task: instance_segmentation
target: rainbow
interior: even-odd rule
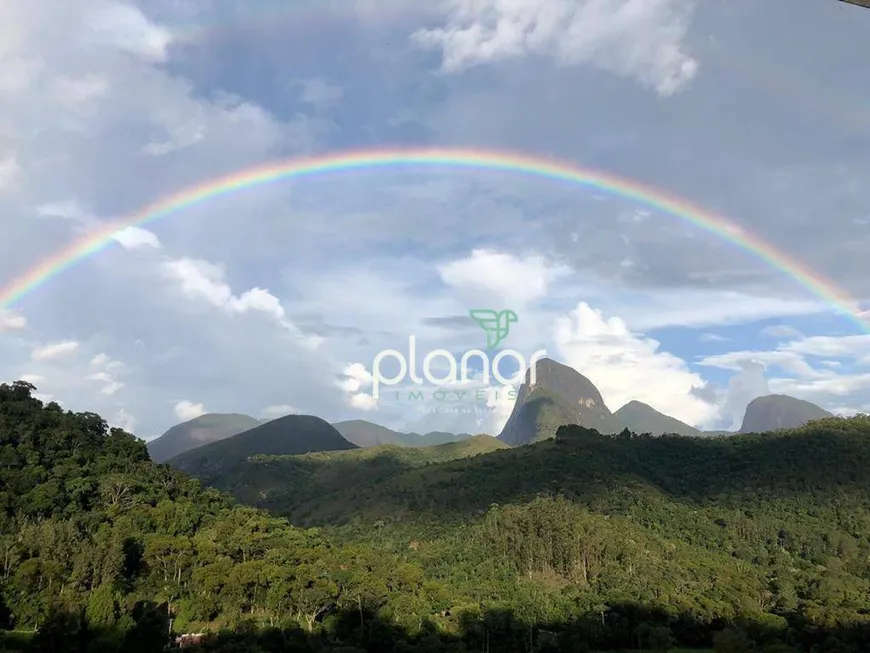
[[[79,239],[0,288],[0,310],[10,308],[28,294],[70,268],[111,245],[114,235],[127,228],[140,226],[178,213],[192,206],[240,191],[283,180],[304,178],[317,175],[405,166],[457,169],[471,169],[514,173],[583,186],[635,201],[650,208],[665,212],[701,229],[760,259],[789,277],[836,310],[850,316],[863,332],[870,333],[870,323],[866,322],[856,301],[840,288],[758,237],[729,221],[683,199],[669,195],[662,191],[606,172],[582,168],[569,163],[517,153],[453,148],[423,148],[419,149],[386,149],[343,152],[272,163],[241,171],[182,190],[124,218],[111,222]]]

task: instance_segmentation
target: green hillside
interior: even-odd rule
[[[285,478],[284,511],[299,514],[301,499],[308,514],[300,520],[323,528],[305,530],[257,509],[241,507],[171,467],[150,462],[144,443],[90,413],[72,413],[32,398],[32,385],[0,385],[0,621],[2,646],[25,653],[162,653],[171,633],[207,633],[206,642],[190,652],[396,653],[437,652],[563,653],[691,648],[744,653],[848,652],[866,650],[870,626],[870,418],[828,419],[792,431],[721,438],[606,436],[581,428],[562,428],[556,439],[513,449],[483,437],[424,450],[393,447],[259,458],[230,465],[228,478],[245,469],[248,491],[273,468],[272,483]],[[312,432],[325,432],[311,419]]]
[[[245,503],[268,509],[279,510],[289,505],[294,505],[292,512],[301,516],[307,512],[306,503],[313,502],[316,510],[322,510],[325,504],[335,502],[334,509],[342,509],[344,496],[383,482],[408,470],[428,465],[477,456],[509,447],[492,436],[480,435],[457,442],[417,448],[388,445],[343,451],[318,452],[300,455],[257,455],[232,471],[214,479],[213,484],[220,489],[231,493]]]

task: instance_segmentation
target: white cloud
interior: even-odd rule
[[[110,424],[115,427],[131,433],[133,433],[138,420],[124,408],[121,408],[115,415]]]
[[[835,396],[840,397],[853,395],[866,389],[870,384],[870,373],[848,375],[832,373],[825,377],[819,377],[811,379],[771,379],[770,384],[771,388],[777,393],[793,395],[803,398],[808,397],[824,397]]]
[[[760,333],[761,336],[765,336],[777,338],[784,338],[803,337],[803,334],[795,328],[788,325],[771,325],[762,329]]]
[[[27,321],[25,317],[19,314],[9,311],[0,310],[0,332],[8,331],[21,330],[25,329],[27,326]]]
[[[605,318],[601,312],[582,302],[568,316],[556,320],[554,335],[560,359],[591,380],[600,391],[609,408],[615,410],[631,400],[641,401],[664,413],[693,425],[706,425],[717,417],[717,407],[692,394],[693,389],[705,386],[705,382],[698,374],[690,371],[685,361],[667,352],[659,351],[659,342],[632,333],[625,322],[617,317]]]
[[[186,421],[196,418],[206,413],[203,403],[194,403],[188,400],[182,400],[177,403],[174,408],[175,415],[181,420]]]
[[[35,361],[41,361],[52,360],[66,356],[76,351],[79,347],[79,343],[75,341],[70,340],[38,347],[31,352],[31,359]]]
[[[180,259],[164,263],[165,272],[180,282],[182,291],[191,298],[203,299],[215,306],[238,312],[243,312],[251,307],[246,302],[234,296],[228,284],[224,283],[224,272],[220,267],[203,260]],[[279,318],[283,317],[283,310],[274,315]]]
[[[743,362],[748,360],[755,361],[766,366],[777,366],[787,371],[800,376],[811,377],[819,376],[821,373],[814,369],[800,354],[780,349],[771,351],[738,351],[708,356],[698,361],[698,365],[710,366],[737,371],[744,370]]]
[[[96,42],[110,45],[134,55],[157,62],[164,62],[167,57],[167,51],[172,39],[169,31],[151,22],[134,6],[119,2],[108,2],[86,16],[86,25],[90,31],[89,38]]]
[[[419,30],[413,34],[413,40],[421,46],[441,48],[443,55],[443,70],[450,73],[478,64],[533,55],[547,56],[564,65],[586,64],[623,76],[632,78],[664,95],[669,95],[685,86],[697,73],[699,63],[685,51],[683,43],[688,29],[694,4],[694,0],[449,0],[449,19],[444,27]]]
[[[350,401],[350,405],[354,408],[365,411],[370,411],[378,409],[378,402],[370,394],[362,393],[356,393],[351,396]]]
[[[315,349],[323,342],[323,338],[315,336],[302,334],[297,327],[286,318],[285,311],[279,299],[266,289],[255,287],[236,296],[225,279],[225,274],[222,268],[207,261],[184,258],[163,262],[162,269],[169,278],[179,281],[182,291],[188,298],[204,300],[214,306],[231,314],[242,314],[254,312],[265,314],[286,330],[296,336],[306,348]]]
[[[261,415],[266,418],[276,418],[294,414],[299,414],[299,410],[294,407],[289,405],[275,405],[273,406],[268,406],[261,411]]]
[[[117,381],[113,376],[106,372],[100,372],[90,375],[85,379],[87,380],[100,382],[104,384],[100,391],[101,394],[109,396],[114,395],[116,392],[124,387],[123,383]]]
[[[500,306],[518,310],[535,300],[546,296],[550,283],[571,273],[566,266],[554,265],[543,256],[533,255],[524,257],[483,249],[476,249],[466,258],[452,261],[439,267],[438,271],[444,283],[469,297],[479,298],[484,301],[500,301]]]
[[[158,249],[161,248],[161,243],[155,234],[145,229],[134,227],[127,227],[112,235],[112,238],[125,248],[131,250],[145,247]]]
[[[354,363],[347,366],[344,371],[346,378],[339,382],[339,386],[347,392],[356,393],[362,388],[371,386],[373,382],[372,374],[368,371],[365,365],[361,363]]]
[[[704,342],[723,342],[728,341],[728,338],[717,334],[707,332],[709,333],[704,333],[699,336],[699,341]]]
[[[806,355],[834,357],[856,357],[864,355],[870,355],[870,335],[863,334],[859,335],[839,336],[814,336],[792,341],[780,346],[781,350]]]
[[[107,94],[109,90],[108,80],[103,76],[95,74],[90,74],[77,78],[60,76],[52,84],[55,99],[65,106],[78,105],[97,99]]]
[[[753,399],[770,394],[770,388],[765,375],[766,368],[761,362],[750,360],[739,360],[736,364],[740,372],[732,377],[729,381],[728,393],[721,410],[722,417],[730,422],[729,428],[734,431],[740,428],[748,405]]]
[[[347,366],[343,373],[345,378],[338,381],[337,385],[347,394],[347,402],[350,407],[360,410],[367,411],[377,410],[378,406],[378,401],[369,393],[363,392],[362,389],[370,387],[373,383],[373,377],[364,364],[360,363],[354,363]]]
[[[19,380],[35,385],[42,381],[45,378],[42,376],[37,374],[33,374],[27,373],[29,374],[25,374],[19,375]]]

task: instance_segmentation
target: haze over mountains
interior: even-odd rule
[[[366,420],[346,420],[331,425],[316,416],[292,415],[265,422],[246,415],[234,414],[207,414],[175,426],[147,445],[154,462],[171,461],[172,465],[203,476],[252,455],[290,455],[308,452],[389,446],[408,447],[429,447],[466,440],[472,436],[466,433],[455,434],[437,431],[424,434],[400,432]],[[727,431],[702,431],[638,401],[631,401],[612,413],[594,383],[573,368],[550,359],[542,359],[537,364],[535,385],[530,384],[530,369],[526,374],[526,382],[520,386],[512,412],[497,439],[509,446],[520,446],[554,437],[561,425],[576,425],[606,433],[618,433],[624,430],[655,435],[710,436],[727,434]],[[783,395],[772,395],[758,398],[749,404],[740,432],[762,432],[801,426],[812,420],[831,417],[831,413],[811,403]]]

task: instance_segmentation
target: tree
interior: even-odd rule
[[[752,644],[745,632],[738,628],[732,627],[719,632],[714,637],[714,649],[715,653],[748,653],[752,648]]]
[[[652,628],[649,634],[649,643],[652,650],[663,653],[667,653],[674,645],[674,640],[671,630],[666,626],[657,626]]]

